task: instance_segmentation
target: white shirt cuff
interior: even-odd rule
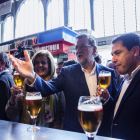
[[[26,77],[25,82],[28,86],[33,87],[34,87],[35,82],[37,77],[35,73],[35,78],[33,82],[34,83],[30,83]]]

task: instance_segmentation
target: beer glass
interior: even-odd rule
[[[105,91],[103,90],[108,88],[107,87],[110,85],[111,79],[111,72],[107,71],[100,71],[98,78],[98,83],[101,89],[101,91]]]
[[[32,120],[33,124],[34,125],[28,128],[27,127],[27,131],[32,132],[38,131],[40,128],[36,126],[36,120],[39,113],[41,109],[42,105],[42,97],[40,92],[27,92],[25,100],[26,101],[26,105],[27,111],[29,114]]]
[[[21,88],[22,88],[23,84],[24,84],[25,78],[20,75],[19,74],[19,73],[15,71],[13,77],[14,75],[14,82],[16,85],[17,86]],[[19,92],[17,96],[24,96],[22,92]]]
[[[103,113],[102,103],[101,102],[100,97],[96,96],[95,97],[89,96],[82,96],[79,98],[78,107],[78,118],[80,123],[88,138],[88,139],[93,140],[94,140],[94,138],[97,132],[99,127],[100,127],[102,121]]]

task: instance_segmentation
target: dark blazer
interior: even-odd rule
[[[116,113],[115,117],[113,121],[112,128],[112,137],[129,140],[140,140],[140,69],[132,80],[130,84],[125,92],[125,93],[123,97]],[[122,88],[122,86],[121,85],[120,92]]]
[[[10,90],[11,86],[15,85],[13,79],[13,77],[10,72],[6,71],[8,72],[3,72],[0,76],[0,119],[3,120],[9,120],[7,117],[6,113],[5,112],[5,107],[7,103],[7,102],[9,99],[11,95],[11,94]]]
[[[47,96],[60,91],[63,91],[65,95],[66,103],[66,112],[64,122],[64,129],[66,130],[78,132],[83,132],[83,130],[80,125],[78,121],[77,112],[78,101],[80,96],[90,96],[89,90],[87,85],[84,73],[81,69],[81,65],[80,64],[76,64],[74,65],[73,65],[62,68],[60,73],[57,78],[53,79],[49,82],[47,82],[43,80],[38,76],[37,76],[34,87],[36,90],[41,92],[43,96]],[[108,88],[110,95],[111,93],[111,98],[115,98],[116,97],[117,85],[114,72],[113,70],[98,64],[96,66],[97,77],[98,76],[100,71],[102,70],[106,70],[111,72],[112,77],[111,78],[111,83],[109,87]],[[106,116],[106,112],[104,115],[104,118],[110,119],[107,117]],[[106,106],[110,105],[107,102]],[[111,108],[112,108],[112,106],[108,106]]]

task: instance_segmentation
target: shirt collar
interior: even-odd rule
[[[132,70],[130,77],[129,74],[125,74],[124,76],[125,80],[129,81],[130,79],[131,81],[140,69],[140,64],[133,72]]]
[[[7,69],[2,71],[1,70],[0,75],[4,72],[8,72],[10,70]]]
[[[140,69],[140,65],[132,72],[130,77],[131,77],[132,80],[134,77]]]
[[[96,63],[95,61],[95,65],[91,73],[90,74],[95,74],[96,70]],[[87,70],[82,67],[82,64],[81,67],[82,71],[88,73],[89,74],[87,71]]]

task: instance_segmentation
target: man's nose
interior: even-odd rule
[[[116,61],[116,59],[114,55],[112,57],[112,62],[115,63]]]

